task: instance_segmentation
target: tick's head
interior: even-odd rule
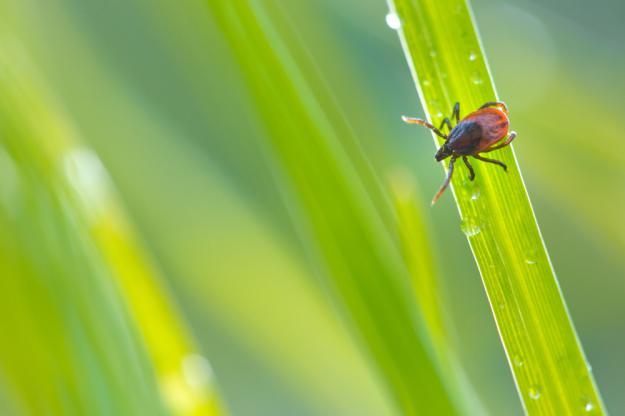
[[[436,162],[437,161],[441,161],[447,158],[447,157],[451,156],[452,152],[452,149],[446,144],[448,143],[444,143],[438,150],[435,155]]]

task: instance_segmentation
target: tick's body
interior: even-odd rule
[[[485,108],[470,114],[461,121],[453,128],[449,134],[447,144],[453,151],[454,154],[461,155],[472,155],[486,150],[506,136],[508,132],[509,123],[506,114],[497,109],[489,108]]]
[[[453,173],[454,163],[457,158],[462,158],[470,173],[469,179],[473,180],[475,176],[474,171],[468,159],[469,156],[487,162],[496,164],[507,170],[506,165],[499,161],[482,157],[479,153],[486,153],[509,145],[516,136],[515,132],[508,133],[509,123],[507,106],[502,102],[488,102],[479,109],[460,120],[459,113],[459,102],[454,106],[452,117],[456,121],[456,125],[453,129],[449,117],[443,120],[439,129],[424,120],[403,117],[405,122],[422,125],[433,130],[435,134],[445,139],[444,143],[438,150],[435,156],[436,161],[440,161],[450,157],[449,171],[446,179],[439,191],[435,196],[432,202],[433,205],[448,186]],[[443,134],[440,130],[446,125],[451,132],[447,135]],[[502,143],[497,145],[503,138],[507,139]]]

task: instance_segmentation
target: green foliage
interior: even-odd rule
[[[554,273],[540,234],[512,149],[507,148],[491,154],[508,165],[508,173],[493,165],[474,163],[477,176],[475,182],[469,181],[465,169],[457,169],[453,182],[453,190],[462,220],[462,228],[473,250],[517,386],[528,414],[556,414],[603,413],[603,406],[567,311]],[[455,101],[461,102],[461,117],[486,102],[497,98],[467,3],[456,0],[390,0],[391,7],[401,22],[400,37],[424,107],[431,121],[436,125],[449,113]],[[520,132],[518,140],[524,140],[524,132]],[[514,108],[511,121],[514,127]]]
[[[412,269],[403,258],[396,237],[396,220],[353,135],[324,85],[285,22],[281,11],[273,2],[241,1],[211,1],[209,5],[231,48],[247,80],[255,106],[266,128],[265,144],[266,158],[275,169],[275,176],[285,191],[285,198],[311,256],[318,264],[362,343],[374,361],[398,407],[402,414],[453,414],[458,412],[460,405],[451,385],[452,375],[439,362],[428,329],[440,331],[439,324],[435,328],[426,324],[410,285],[410,272],[428,273],[432,270]],[[428,313],[436,308],[428,305]]]
[[[279,414],[515,414],[520,411],[469,249],[458,226],[450,191],[433,210],[421,207],[443,178],[432,160],[428,131],[401,123],[400,114],[413,116],[414,93],[395,33],[384,24],[385,2],[261,0],[129,0],[117,3],[88,0],[0,0],[0,331],[0,414],[219,414],[207,360],[196,351],[209,357],[228,408],[236,415]],[[622,276],[623,225],[614,220],[622,208],[623,157],[612,149],[618,148],[620,56],[616,51],[618,24],[602,37],[589,33],[595,9],[585,9],[584,24],[562,32],[572,8],[558,10],[547,23],[544,5],[528,0],[513,3],[484,0],[474,4],[495,65],[498,84],[511,102],[513,128],[521,134],[516,143],[554,260],[609,405],[623,408],[620,386],[623,284],[611,275]],[[455,189],[467,233],[479,263],[530,412],[600,413],[603,409],[590,381],[576,383],[588,374],[567,321],[537,232],[515,167],[510,175],[476,162],[478,182],[468,183],[463,164],[457,166]],[[460,98],[463,115],[494,96],[464,3],[445,1],[398,2],[409,44],[420,60],[419,75],[428,113],[438,122]],[[613,51],[600,79],[587,76],[606,51]],[[579,111],[589,123],[565,123]],[[509,150],[496,153],[512,166]],[[171,296],[184,312],[184,321],[172,305]],[[118,189],[132,220],[118,202]]]
[[[407,266],[411,272],[413,291],[417,300],[431,340],[434,346],[434,353],[443,373],[449,375],[455,382],[449,386],[454,389],[454,395],[461,400],[460,408],[464,413],[473,414],[484,414],[485,410],[467,377],[454,349],[450,334],[451,325],[443,302],[445,291],[440,287],[439,274],[434,261],[435,256],[430,247],[432,238],[426,225],[416,189],[416,185],[409,175],[402,171],[395,171],[390,178],[390,187],[396,212],[398,217],[398,231],[401,242],[401,250]]]
[[[8,412],[20,414],[218,414],[217,405],[211,388],[206,360],[193,352],[194,348],[159,283],[156,271],[136,241],[122,211],[116,202],[109,178],[95,153],[80,144],[76,130],[38,76],[18,43],[4,43],[0,48],[0,172],[0,229],[0,269],[3,277],[0,281],[0,330],[4,336],[0,348],[0,373],[7,392]]]

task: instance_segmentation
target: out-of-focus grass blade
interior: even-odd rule
[[[440,294],[439,281],[435,278],[436,272],[429,240],[422,214],[415,190],[416,184],[408,172],[399,169],[392,173],[389,179],[395,209],[398,219],[398,231],[400,235],[402,246],[402,252],[411,271],[414,293],[418,297],[420,306],[434,342],[441,348],[447,348],[447,330],[445,330],[444,315],[440,302]]]
[[[261,215],[246,187],[232,187],[232,180],[216,167],[224,161],[219,152],[210,152],[209,156],[163,114],[151,107],[111,73],[83,32],[76,31],[72,19],[57,21],[48,14],[47,26],[40,27],[47,42],[62,44],[71,57],[65,60],[60,72],[64,76],[57,80],[46,65],[44,69],[74,115],[82,122],[83,134],[96,149],[114,178],[127,204],[141,224],[159,261],[165,267],[199,343],[206,346],[219,380],[220,396],[234,414],[329,414],[390,415],[392,404],[362,353],[333,313],[299,251],[293,251],[290,242]],[[186,45],[197,45],[197,49],[216,44],[212,35],[207,39],[195,32],[176,44],[176,54]],[[199,15],[163,0],[156,9],[164,18],[171,19],[175,11]],[[193,78],[202,84],[202,76],[214,77],[201,66],[182,62],[197,75]],[[81,78],[66,77],[74,62],[81,62]],[[175,38],[176,27],[162,26],[156,31]],[[27,22],[40,21],[32,14],[36,9],[21,12]],[[223,61],[224,49],[204,59]],[[234,142],[235,133],[229,128],[223,141]],[[206,19],[210,19],[204,4],[197,4]],[[215,32],[211,19],[201,26]],[[249,136],[257,133],[246,125],[241,127]],[[217,133],[205,132],[207,141],[214,140]],[[64,32],[60,36],[55,27],[62,27]],[[245,142],[240,151],[250,147]],[[210,123],[216,122],[211,112]]]
[[[486,412],[471,385],[453,349],[449,334],[450,328],[443,304],[442,293],[434,260],[434,254],[431,250],[431,240],[416,190],[416,183],[407,171],[398,169],[390,175],[389,181],[395,209],[398,219],[398,233],[400,237],[403,256],[411,274],[415,297],[418,299],[419,306],[435,348],[434,349],[438,361],[446,374],[453,374],[453,383],[449,387],[455,389],[455,395],[463,400],[463,408],[470,414],[485,414]]]
[[[512,149],[507,148],[492,153],[493,157],[504,161],[509,166],[507,175],[497,166],[474,163],[477,177],[474,183],[468,180],[466,171],[460,166],[453,179],[453,190],[462,220],[462,230],[467,236],[475,256],[519,392],[527,412],[531,414],[557,414],[604,413],[602,402],[568,314],[537,225]],[[497,98],[467,4],[462,0],[390,0],[391,11],[398,17],[400,37],[424,107],[430,120],[437,125],[448,114],[456,101],[461,102],[461,117],[486,102]],[[532,139],[519,132],[519,141]],[[512,107],[512,122],[514,126],[514,111]]]
[[[77,133],[36,75],[17,43],[5,37],[0,45],[0,198],[0,268],[4,277],[0,280],[0,327],[4,336],[0,348],[0,371],[5,391],[21,413],[36,414],[218,414],[212,389],[210,367],[204,358],[197,355],[157,279],[156,272],[137,243],[121,209],[116,203],[107,175],[95,154],[77,143]]]
[[[173,414],[188,415],[195,414],[202,415],[219,414],[220,407],[214,391],[211,366],[205,358],[197,353],[180,319],[160,285],[157,272],[136,240],[121,208],[115,201],[109,179],[97,156],[86,148],[78,148],[69,153],[67,169],[73,189],[87,218],[91,236],[97,244],[113,276],[120,285],[124,297],[136,322],[157,372],[159,386]]]
[[[272,165],[301,233],[302,238],[321,271],[328,276],[332,288],[364,346],[374,361],[400,411],[404,414],[456,414],[458,405],[437,365],[426,329],[413,296],[406,267],[389,227],[394,220],[387,203],[340,112],[313,70],[313,65],[301,50],[292,31],[272,1],[208,1],[209,7],[227,39],[248,83],[253,101],[267,130],[266,142],[267,158]]]

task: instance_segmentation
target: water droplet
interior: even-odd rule
[[[481,231],[480,227],[476,220],[472,217],[467,217],[462,220],[461,225],[461,229],[464,234],[469,238],[478,235]]]
[[[525,250],[525,263],[529,265],[535,265],[537,262],[537,251],[535,248],[531,248],[527,250]]]
[[[592,412],[590,411],[594,410],[594,405],[591,401],[587,401],[584,406],[584,410],[587,412]]]
[[[480,195],[480,189],[476,182],[475,181],[471,181],[468,177],[468,173],[467,171],[467,176],[463,181],[463,193],[469,198],[473,201],[475,201],[479,199]]]
[[[431,82],[430,81],[426,79],[427,80],[423,80],[422,84],[425,86],[430,86],[431,84]]]
[[[471,52],[469,56],[469,60],[471,61],[475,61],[477,59],[477,55],[473,52]]]
[[[386,15],[385,20],[387,25],[392,29],[396,30],[400,28],[401,26],[401,21],[399,17],[396,13],[390,12]]]
[[[435,50],[431,50],[429,54],[430,56],[430,57],[434,58],[437,57],[437,52]]]
[[[524,364],[524,362],[521,356],[517,355],[514,355],[512,360],[514,365],[517,367],[522,367]]]
[[[483,79],[481,78],[480,74],[476,72],[476,73],[473,74],[471,78],[472,83],[476,85],[479,85],[483,83]]]
[[[505,309],[505,304],[503,303],[499,303],[498,306],[499,309],[501,310]],[[491,266],[493,266],[492,264]]]
[[[440,78],[446,79],[448,78],[448,74],[444,72],[442,72],[440,76],[442,77]]]
[[[95,219],[102,214],[109,190],[110,183],[108,174],[97,155],[91,149],[80,147],[69,150],[63,160],[63,168],[68,181],[86,210],[88,215]]]
[[[431,100],[429,103],[429,107],[431,110],[431,114],[433,114],[433,117],[442,117],[441,107],[441,103],[437,100]]]
[[[592,365],[591,367],[590,363],[586,363],[586,367],[588,371],[588,372],[592,372]]]
[[[182,371],[184,379],[188,385],[194,388],[203,388],[210,384],[213,377],[212,367],[206,358],[198,354],[191,354],[184,357],[182,361]]]
[[[539,388],[535,387],[531,387],[528,392],[529,396],[532,400],[537,400],[541,397],[541,393]]]

